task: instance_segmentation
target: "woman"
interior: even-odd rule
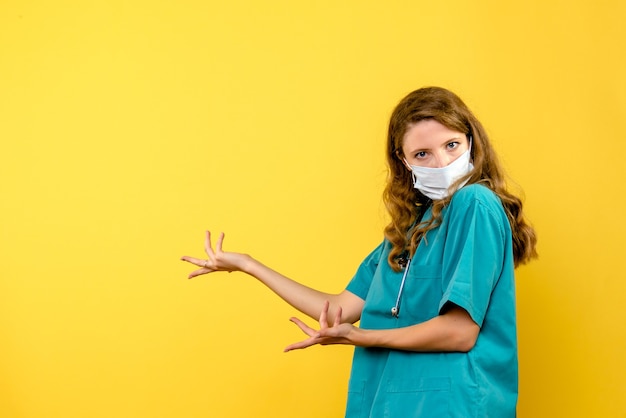
[[[241,271],[254,276],[288,303],[308,316],[319,320],[319,329],[311,328],[297,318],[291,319],[309,338],[289,346],[284,351],[304,348],[317,344],[349,344],[355,346],[346,413],[346,417],[514,417],[517,399],[517,354],[514,283],[514,267],[536,257],[534,230],[525,222],[520,199],[507,191],[503,171],[482,125],[456,95],[443,88],[431,87],[413,91],[399,103],[392,114],[388,130],[387,158],[389,173],[384,198],[391,220],[385,231],[385,239],[363,262],[344,291],[338,294],[327,294],[302,285],[274,271],[247,255],[222,251],[224,235],[220,235],[213,250],[208,231],[204,242],[208,260],[185,257],[181,259],[201,267],[190,274],[189,278],[217,271]],[[352,325],[360,319],[360,328]]]

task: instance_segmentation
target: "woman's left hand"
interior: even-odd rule
[[[327,300],[321,312],[319,321],[320,329],[316,330],[307,325],[299,319],[294,317],[290,319],[293,322],[310,338],[287,346],[284,350],[286,352],[297,349],[303,349],[315,345],[348,344],[352,344],[350,337],[358,328],[348,323],[341,323],[342,308],[338,307],[333,324],[331,325],[328,320],[329,303]]]

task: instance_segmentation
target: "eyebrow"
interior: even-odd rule
[[[462,140],[463,137],[461,136],[455,136],[446,140],[441,144],[445,145],[449,143]],[[428,148],[416,148],[418,149],[411,150],[410,149],[409,154],[414,154],[418,152],[427,151],[430,149]]]

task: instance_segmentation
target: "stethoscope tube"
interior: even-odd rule
[[[391,313],[393,317],[398,318],[399,316],[400,306],[400,302],[403,290],[407,275],[408,274],[411,262],[411,259],[409,258],[406,263],[402,279],[396,301],[395,306],[391,308]]]
[[[403,258],[401,264],[401,267],[405,259],[407,264],[404,267],[404,271],[402,279],[398,293],[396,301],[395,306],[391,308],[391,313],[393,317],[398,318],[400,310],[400,302],[408,272],[409,272],[411,261],[411,257]],[[414,226],[419,224],[422,220],[425,213],[432,203],[430,199],[423,208],[419,216],[415,221],[409,230],[410,233]],[[409,234],[407,234],[407,239],[409,238]],[[471,139],[470,142],[471,145]]]

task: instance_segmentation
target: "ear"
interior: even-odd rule
[[[411,167],[406,160],[399,151],[396,151],[396,158],[398,158],[402,163],[408,171],[412,172],[412,168]]]

